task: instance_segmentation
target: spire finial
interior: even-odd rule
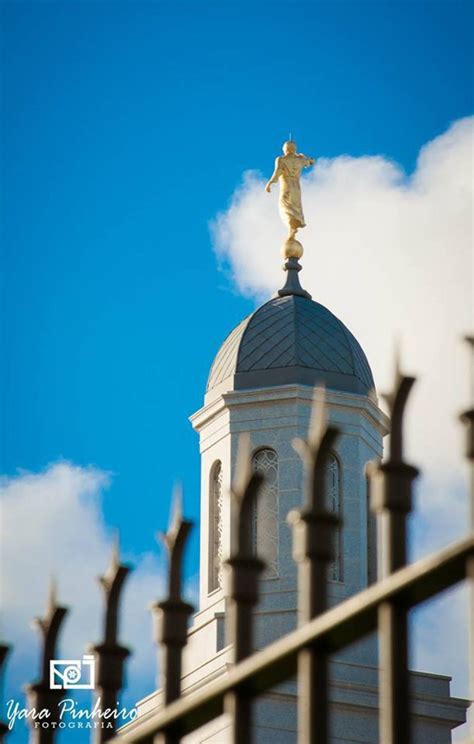
[[[297,258],[293,257],[288,257],[283,265],[283,269],[287,274],[285,285],[276,293],[281,297],[293,295],[311,299],[311,295],[305,290],[301,286],[298,275],[302,268]]]

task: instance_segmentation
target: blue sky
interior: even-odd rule
[[[172,483],[184,482],[186,512],[197,520],[199,503],[199,442],[187,419],[202,403],[208,369],[222,339],[254,306],[253,300],[240,296],[213,253],[208,223],[226,206],[245,169],[256,169],[270,176],[274,157],[290,130],[304,151],[319,156],[384,154],[412,172],[420,146],[473,110],[472,2],[355,2],[326,3],[3,2],[2,223],[3,264],[2,471],[12,476],[19,469],[37,472],[61,457],[83,467],[90,464],[114,474],[102,505],[106,523],[119,528],[125,552],[153,550],[155,532],[167,524]],[[197,573],[197,530],[188,559],[188,573]]]

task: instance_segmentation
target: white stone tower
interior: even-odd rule
[[[387,430],[387,419],[377,406],[372,374],[362,349],[348,329],[328,309],[313,301],[297,283],[293,290],[284,290],[243,321],[227,338],[218,352],[210,372],[204,406],[190,419],[200,435],[201,461],[201,557],[200,610],[203,615],[221,617],[226,610],[220,561],[230,553],[230,507],[228,493],[234,472],[239,436],[244,432],[250,435],[255,467],[262,470],[268,478],[255,510],[254,533],[256,552],[269,564],[261,581],[262,598],[258,612],[262,620],[258,645],[263,645],[293,628],[296,623],[296,567],[292,558],[291,535],[286,515],[302,503],[303,469],[301,460],[292,445],[294,438],[307,436],[315,384],[326,386],[330,418],[341,430],[328,475],[332,507],[345,521],[336,545],[337,559],[331,567],[330,597],[335,603],[367,585],[374,566],[368,548],[371,542],[365,463],[382,456],[382,438]]]

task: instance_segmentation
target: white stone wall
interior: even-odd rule
[[[289,611],[296,608],[297,569],[292,557],[292,536],[287,521],[288,512],[302,506],[304,477],[302,462],[292,445],[294,439],[307,437],[312,405],[312,388],[290,385],[261,390],[226,393],[219,401],[203,408],[191,418],[200,435],[201,463],[201,558],[200,611],[216,606],[223,598],[222,590],[209,594],[210,524],[210,478],[214,464],[220,459],[223,468],[225,553],[230,551],[230,502],[227,496],[235,468],[240,434],[249,433],[253,451],[266,447],[276,450],[279,463],[279,548],[278,577],[261,579],[261,609]],[[367,505],[365,463],[382,455],[382,436],[386,431],[386,419],[371,400],[362,396],[332,392],[328,396],[329,418],[342,432],[334,450],[341,465],[341,498],[344,523],[342,536],[343,570],[342,582],[330,582],[329,590],[331,602],[336,602],[367,585]]]

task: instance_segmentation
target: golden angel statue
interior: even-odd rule
[[[280,180],[280,193],[279,204],[280,216],[289,229],[288,242],[295,242],[295,236],[298,229],[305,226],[301,197],[300,178],[302,169],[315,164],[315,159],[296,152],[296,142],[289,140],[283,144],[283,155],[276,158],[274,171],[266,186],[266,191],[270,193],[272,184]]]

